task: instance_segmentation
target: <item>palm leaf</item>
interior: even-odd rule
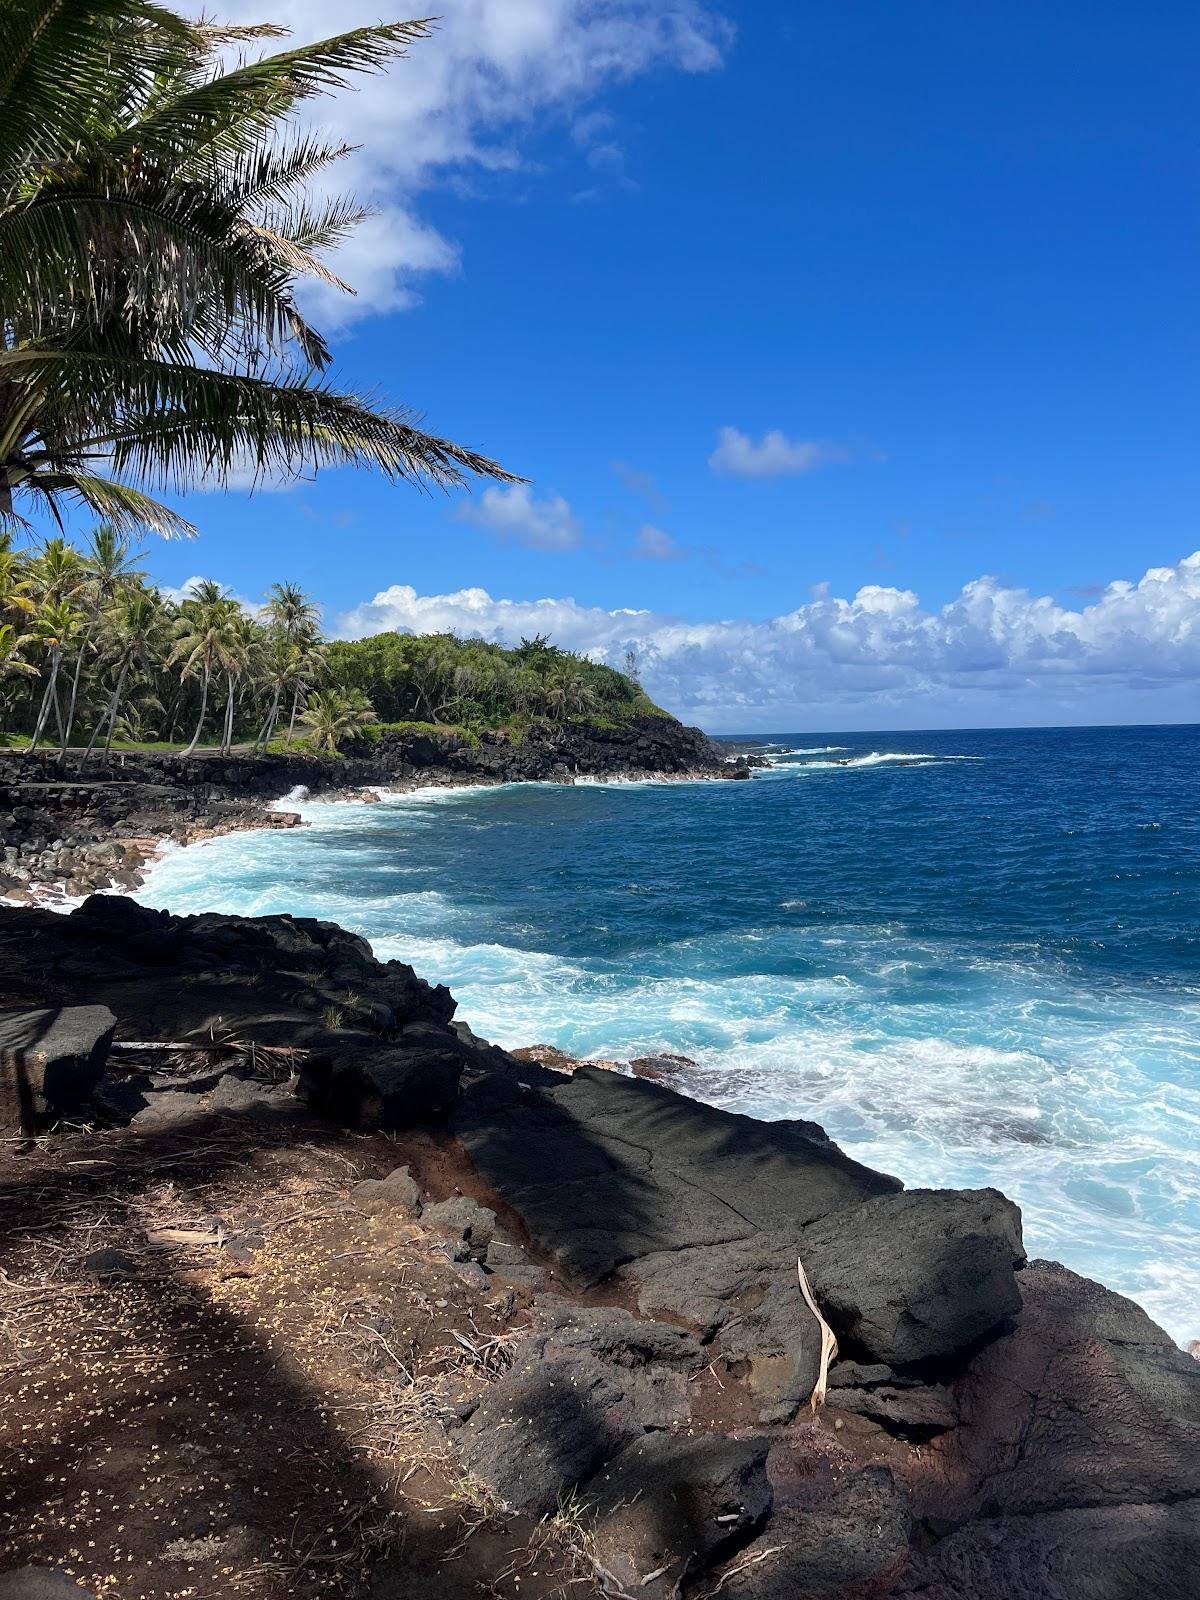
[[[469,473],[506,482],[520,481],[489,458],[414,427],[410,414],[399,410],[374,410],[363,400],[296,377],[277,382],[178,363],[113,357],[101,354],[28,349],[0,352],[0,381],[34,382],[55,410],[80,418],[96,414],[95,395],[102,394],[112,426],[98,429],[77,444],[80,450],[111,447],[117,470],[181,488],[203,478],[220,485],[249,458],[262,474],[291,476],[307,467],[352,464],[373,466],[391,477],[444,487],[461,484]]]
[[[351,73],[378,70],[388,61],[404,54],[408,45],[430,36],[432,21],[420,20],[357,29],[328,39],[249,62],[193,85],[122,130],[107,145],[113,155],[127,155],[136,150],[168,150],[192,160],[205,157],[214,143],[244,150],[303,99],[345,88]]]

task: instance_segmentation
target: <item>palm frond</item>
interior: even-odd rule
[[[198,530],[186,518],[130,485],[80,470],[34,474],[29,482],[32,490],[50,496],[64,496],[75,499],[112,523],[121,534],[128,536],[149,532],[167,539],[196,537]]]
[[[430,36],[432,20],[417,20],[357,29],[325,40],[247,62],[191,86],[123,129],[107,145],[113,155],[127,155],[136,150],[170,151],[192,160],[205,157],[215,143],[231,150],[246,150],[303,99],[345,88],[352,73],[375,71],[405,53],[408,45]]]
[[[0,381],[35,381],[58,410],[77,417],[95,414],[95,395],[102,392],[112,424],[79,442],[80,450],[111,447],[116,469],[180,489],[202,479],[221,486],[250,458],[264,476],[288,475],[325,465],[365,464],[420,485],[454,486],[471,474],[506,482],[521,481],[487,457],[416,428],[406,411],[373,409],[365,400],[295,377],[278,382],[188,365],[83,352],[27,349],[0,351]]]

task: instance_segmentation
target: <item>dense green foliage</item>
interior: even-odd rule
[[[12,549],[0,535],[0,744],[21,736],[66,752],[82,746],[81,765],[98,746],[106,753],[115,742],[230,747],[287,748],[298,739],[331,754],[356,735],[389,724],[427,725],[433,732],[453,727],[472,738],[488,727],[518,732],[538,720],[626,722],[635,717],[661,714],[631,677],[556,647],[540,636],[513,649],[447,635],[417,636],[386,634],[353,643],[323,641],[315,604],[293,584],[275,584],[258,611],[251,611],[217,584],[206,580],[178,602],[162,595],[139,570],[138,555],[110,525],[101,524],[84,552],[60,537],[34,548]]]
[[[384,723],[409,722],[477,728],[537,719],[597,718],[619,724],[637,716],[662,715],[633,678],[610,667],[556,647],[541,636],[510,649],[475,639],[463,640],[449,634],[413,636],[387,633],[352,642],[335,641],[325,648],[330,679],[334,686],[363,693]]]

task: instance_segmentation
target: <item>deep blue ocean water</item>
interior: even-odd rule
[[[1181,1341],[1200,1336],[1200,727],[823,736],[780,740],[773,767],[747,783],[525,785],[392,796],[379,805],[302,805],[310,829],[229,837],[168,855],[154,870],[141,898],[180,911],[292,912],[334,918],[453,990],[470,1025],[502,1045],[551,1042],[579,1054],[623,1057],[671,1049],[698,1061],[683,1086],[703,1099],[760,1116],[817,1119],[854,1155],[916,1184],[1000,1186],[1024,1207],[1027,1245],[1134,1296]]]

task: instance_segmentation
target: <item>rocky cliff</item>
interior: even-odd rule
[[[1052,1263],[1026,1261],[1019,1210],[996,1190],[911,1190],[849,1158],[812,1122],[761,1123],[695,1103],[660,1084],[589,1067],[565,1075],[491,1047],[455,1021],[453,998],[334,925],[293,918],[178,917],[100,896],[67,917],[26,909],[0,919],[9,1022],[3,1054],[10,1119],[34,1116],[42,1152],[67,1140],[60,1184],[90,1186],[89,1219],[106,1184],[197,1183],[189,1162],[233,1160],[238,1128],[311,1150],[323,1127],[349,1127],[362,1144],[388,1136],[378,1175],[356,1185],[328,1178],[292,1199],[299,1216],[322,1215],[331,1274],[351,1272],[376,1360],[410,1373],[396,1327],[448,1313],[451,1300],[412,1278],[421,1261],[444,1261],[462,1300],[454,1347],[473,1353],[458,1387],[403,1401],[424,1429],[415,1462],[446,1461],[472,1489],[476,1529],[569,1529],[580,1564],[568,1592],[658,1600],[726,1594],[745,1600],[998,1600],[1193,1600],[1200,1561],[1200,1368],[1132,1303]],[[200,1239],[251,1276],[268,1256],[262,1199],[249,1221],[158,1229],[166,1247]],[[800,1287],[798,1261],[839,1348],[820,1407],[822,1330]],[[401,1237],[418,1251],[380,1303],[377,1288]],[[501,1577],[494,1567],[459,1587],[444,1574],[436,1593],[457,1598]],[[305,1315],[329,1317],[333,1280],[314,1284]],[[403,1561],[393,1583],[355,1593],[405,1595]],[[223,1416],[225,1431],[246,1440],[245,1418]],[[532,1540],[531,1580],[551,1558]]]

